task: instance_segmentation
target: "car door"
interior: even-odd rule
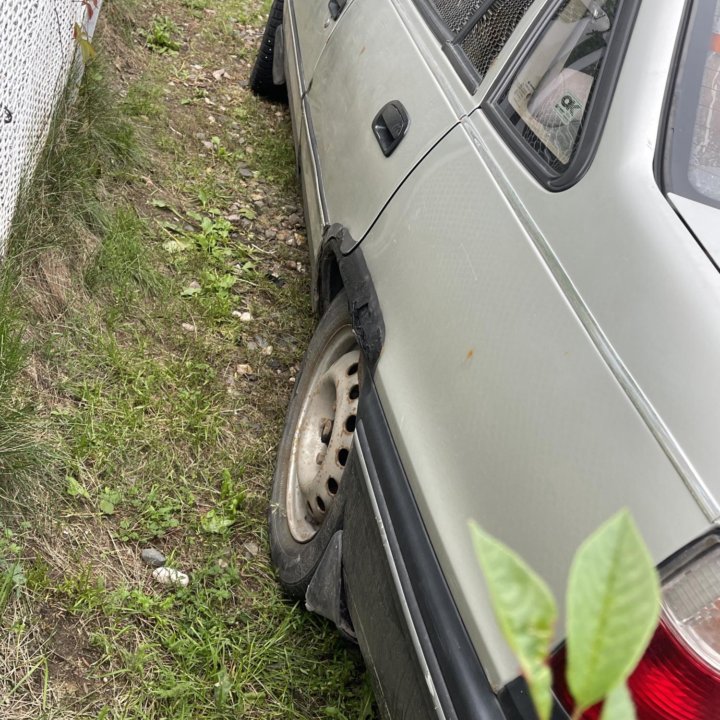
[[[419,13],[413,6],[405,6],[403,17],[394,0],[356,0],[344,9],[318,60],[306,97],[308,111],[312,124],[328,223],[342,223],[357,242],[363,237],[386,203],[412,169],[459,120],[458,113],[416,42],[415,24],[422,22]],[[433,48],[439,62],[444,61],[440,46]]]

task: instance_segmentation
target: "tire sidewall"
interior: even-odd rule
[[[342,481],[334,501],[316,534],[308,542],[300,543],[292,535],[288,524],[286,507],[289,476],[289,468],[295,433],[303,407],[303,400],[311,388],[315,368],[322,360],[324,350],[333,337],[347,328],[352,328],[345,292],[341,292],[333,301],[320,321],[309,344],[289,403],[284,430],[279,444],[273,482],[269,518],[269,530],[271,557],[285,591],[293,597],[303,597],[311,579],[333,534],[342,527],[345,494]]]

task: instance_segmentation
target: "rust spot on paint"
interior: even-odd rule
[[[469,361],[473,358],[474,354],[474,350],[472,347],[467,353],[465,361]]]

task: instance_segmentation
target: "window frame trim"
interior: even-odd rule
[[[540,12],[532,26],[518,44],[515,52],[499,73],[480,107],[507,146],[537,181],[549,192],[563,192],[579,182],[591,166],[601,139],[642,0],[623,0],[622,4],[608,43],[608,48],[595,84],[582,129],[572,156],[566,169],[559,173],[554,171],[531,149],[500,106],[500,98],[507,90],[523,64],[528,58],[551,21],[565,0],[557,0],[550,3]]]

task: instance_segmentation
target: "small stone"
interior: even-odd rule
[[[294,385],[296,381],[296,377],[294,376],[290,376],[288,380],[288,382],[290,385]]]
[[[258,544],[252,541],[247,542],[242,545],[246,551],[250,556],[255,557],[259,552],[259,548]]]
[[[182,323],[182,329],[188,332],[195,332],[197,327],[193,324],[189,323]]]
[[[231,214],[224,217],[229,222],[235,223],[240,222],[241,218],[242,219],[240,215],[235,214]]]
[[[212,71],[213,78],[216,80],[220,80],[224,78],[230,79],[230,75],[226,72],[225,68],[222,68],[213,72]]]
[[[273,350],[274,349],[272,345],[269,345],[263,349],[262,352],[264,355],[269,356],[272,354]]]
[[[144,563],[150,567],[159,568],[165,564],[166,560],[165,556],[160,552],[153,548],[147,548],[141,551],[141,558]]]
[[[247,364],[237,364],[236,371],[239,376],[245,376],[253,374],[253,369],[251,365]]]
[[[192,289],[201,289],[201,284],[197,281],[194,280],[189,283],[188,287]]]
[[[203,140],[202,143],[203,147],[208,150],[212,151],[214,148],[213,143],[209,141]]]
[[[189,583],[189,576],[182,572],[168,567],[158,567],[153,571],[152,576],[158,583],[166,585],[172,585],[184,587],[187,587]]]
[[[239,168],[239,172],[241,176],[246,178],[250,178],[254,177],[252,172],[249,168],[240,166],[242,167]]]
[[[252,322],[254,318],[250,312],[245,311],[240,313],[239,316],[240,321],[243,322],[247,323]]]

